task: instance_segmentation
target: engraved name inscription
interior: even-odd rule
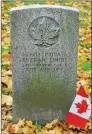
[[[33,40],[34,44],[41,47],[48,47],[53,45],[57,43],[59,36],[60,30],[58,22],[52,18],[44,16],[38,18],[34,20],[33,20],[29,26],[28,31],[30,36]]]
[[[54,71],[57,70],[63,70],[63,69],[66,65],[66,55],[62,55],[62,53],[58,52],[43,52],[39,53],[41,52],[36,52],[32,53],[30,52],[29,54],[24,52],[23,54],[22,52],[22,56],[21,60],[23,69],[31,71],[36,71],[34,70],[39,69],[43,71],[50,70]]]

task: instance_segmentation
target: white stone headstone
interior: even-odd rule
[[[78,28],[79,14],[78,9],[71,7],[60,6],[54,5],[33,5],[31,6],[24,6],[19,8],[15,8],[11,9],[11,34],[12,56],[12,64],[13,86],[13,118],[16,122],[20,117],[40,122],[42,124],[46,123],[55,119],[64,120],[75,96],[76,86],[77,59],[78,39]]]

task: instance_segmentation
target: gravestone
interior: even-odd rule
[[[34,5],[30,6],[25,6],[17,8],[11,8],[11,33],[12,55],[12,65],[13,87],[13,118],[16,122],[20,117],[32,120],[32,121],[36,121],[42,124],[46,123],[55,119],[64,120],[75,96],[76,86],[76,81],[77,59],[78,37],[78,9],[71,7],[60,6],[54,5]]]

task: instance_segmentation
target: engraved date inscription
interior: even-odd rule
[[[28,53],[25,52],[23,53],[22,54],[21,60],[22,64],[23,70],[30,71],[36,71],[34,70],[38,69],[42,71],[47,71],[51,70],[54,71],[58,70],[59,71],[63,71],[66,65],[67,59],[66,60],[66,55],[62,55],[62,53],[58,52],[36,52],[30,53],[32,52]]]

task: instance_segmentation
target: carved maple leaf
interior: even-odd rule
[[[56,44],[58,40],[60,32],[60,30],[58,22],[52,18],[44,16],[43,16],[41,17],[40,17],[34,20],[33,21],[30,25],[28,30],[29,32],[29,34],[34,41],[34,44],[42,47],[46,47]]]
[[[76,107],[78,110],[77,112],[81,114],[82,113],[86,112],[88,107],[88,105],[86,101],[87,100],[82,100],[82,102],[81,103],[77,102],[79,103],[75,103]]]

